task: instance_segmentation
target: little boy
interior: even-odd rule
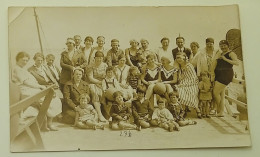
[[[137,99],[132,102],[133,114],[134,120],[138,127],[139,126],[144,128],[148,128],[150,127],[150,123],[149,123],[151,119],[153,111],[153,109],[149,100],[146,100],[145,101],[144,96],[146,92],[146,87],[144,86],[138,86],[137,89]]]
[[[174,118],[170,112],[166,107],[165,109],[165,102],[166,100],[162,98],[160,98],[157,102],[158,106],[159,107],[155,109],[152,116],[151,124],[155,126],[158,126],[165,129],[170,131],[171,132],[172,132],[174,128],[175,130],[179,131],[179,127],[178,123],[176,123]]]

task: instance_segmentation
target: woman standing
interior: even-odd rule
[[[82,49],[82,51],[86,59],[87,63],[87,65],[91,65],[89,64],[94,62],[94,57],[93,50],[92,46],[94,41],[92,37],[91,36],[87,36],[84,40],[85,47]]]
[[[61,53],[61,55],[60,64],[62,69],[60,79],[61,89],[63,92],[63,88],[66,83],[72,79],[72,73],[73,71],[76,67],[85,68],[87,64],[86,64],[87,62],[83,53],[82,52],[75,49],[75,41],[72,39],[74,38],[68,38],[66,44],[68,49]]]
[[[225,116],[224,115],[224,105],[222,100],[221,102],[222,97],[221,94],[225,89],[226,86],[232,81],[234,74],[233,69],[233,65],[239,65],[236,54],[229,49],[229,44],[226,40],[222,40],[219,42],[219,46],[222,52],[217,54],[214,61],[213,62],[213,66],[212,66],[214,73],[211,73],[212,77],[210,78],[215,78],[215,83],[213,89],[213,95],[215,100],[215,104],[217,108],[217,115],[221,117]]]
[[[190,107],[195,108],[198,115],[198,118],[201,118],[201,114],[199,109],[198,106],[199,101],[198,98],[198,91],[199,93],[198,84],[198,78],[192,64],[188,62],[188,58],[185,53],[181,52],[178,52],[176,56],[176,61],[179,67],[179,83],[180,84],[176,85],[177,90],[179,93],[180,104],[183,105]]]
[[[136,66],[137,68],[138,64],[138,56],[137,58],[138,47],[139,43],[134,39],[129,41],[131,42],[130,43],[131,47],[126,49],[125,52],[127,63],[129,66]]]
[[[195,55],[198,54],[199,50],[198,52],[199,48],[199,44],[196,42],[192,42],[190,43],[191,53],[192,51],[190,58],[190,62],[191,62]]]
[[[95,61],[93,65],[92,65],[87,73],[88,78],[91,84],[90,85],[90,91],[92,98],[92,102],[98,114],[99,118],[99,120],[105,122],[106,120],[102,114],[100,108],[101,104],[100,104],[103,92],[102,87],[102,80],[105,79],[106,73],[107,64],[103,62],[104,55],[101,51],[97,51],[95,54]]]

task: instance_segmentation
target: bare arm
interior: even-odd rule
[[[127,61],[130,65],[130,66],[134,66],[131,60],[130,59],[130,54],[128,53],[130,53],[129,49],[126,49],[125,52],[126,57]]]
[[[229,54],[231,58],[231,60],[226,58],[225,56],[222,56],[222,59],[227,62],[233,65],[239,65],[239,64],[236,54],[234,52],[230,52],[230,54]]]

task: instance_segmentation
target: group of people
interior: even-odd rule
[[[169,49],[170,39],[165,37],[161,39],[161,46],[156,51],[150,50],[148,40],[144,39],[140,40],[140,46],[138,40],[130,40],[130,48],[123,50],[119,48],[119,40],[115,39],[111,39],[111,50],[104,49],[105,37],[101,36],[97,37],[97,46],[93,47],[94,39],[88,35],[84,40],[84,48],[81,44],[81,37],[75,34],[74,38],[68,38],[66,42],[67,48],[61,55],[60,62],[61,70],[54,64],[55,56],[52,54],[48,54],[44,63],[45,58],[42,53],[36,53],[33,58],[36,63],[28,69],[24,69],[30,57],[26,52],[19,52],[16,57],[16,65],[12,71],[12,81],[19,86],[23,98],[33,95],[43,89],[50,85],[55,85],[56,95],[51,102],[47,115],[46,130],[58,130],[52,123],[52,119],[57,116],[64,122],[73,124],[77,127],[82,128],[104,129],[104,123],[109,122],[109,127],[115,130],[122,129],[135,129],[139,130],[153,126],[158,126],[166,129],[170,131],[179,130],[179,126],[193,125],[197,122],[190,119],[185,119],[186,112],[193,107],[197,113],[198,118],[209,117],[211,113],[221,117],[224,116],[224,107],[222,94],[225,88],[233,80],[233,65],[238,65],[238,60],[235,53],[229,49],[229,43],[225,40],[220,40],[218,50],[214,50],[214,38],[206,38],[206,47],[201,50],[197,41],[190,44],[190,49],[185,47],[185,39],[180,36],[176,38],[176,48],[172,50]]]

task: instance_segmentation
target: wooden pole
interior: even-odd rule
[[[34,14],[36,22],[37,29],[39,41],[41,50],[42,55],[43,53],[43,51],[41,39],[39,28],[38,21],[38,17],[35,10],[35,6],[34,9]]]

